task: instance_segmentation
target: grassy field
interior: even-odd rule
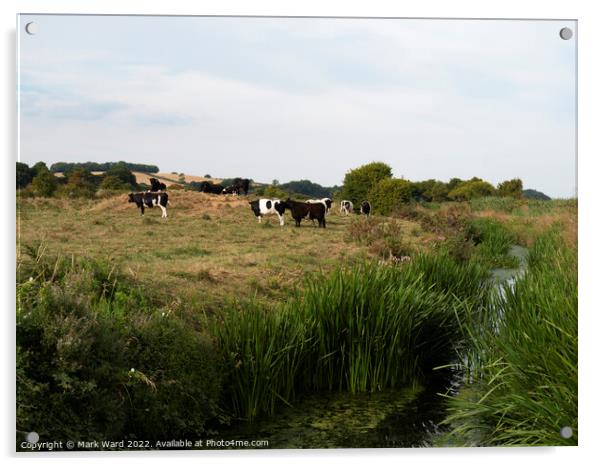
[[[468,356],[465,372],[475,374],[474,399],[450,404],[456,444],[501,444],[554,444],[559,421],[576,429],[576,400],[563,394],[576,392],[576,287],[577,205],[575,201],[532,202],[493,198],[464,203],[410,205],[388,217],[341,216],[334,208],[323,230],[306,221],[296,229],[288,212],[283,229],[273,217],[258,225],[246,198],[172,190],[168,219],[160,219],[160,211],[150,208],[143,218],[125,194],[96,199],[18,198],[17,313],[17,416],[20,432],[36,429],[47,435],[94,438],[121,438],[125,435],[156,439],[196,436],[236,419],[250,420],[274,415],[301,395],[325,390],[358,393],[420,386],[428,381],[434,367],[445,366]],[[517,265],[508,252],[513,244],[530,247],[529,266],[514,290],[506,287],[504,304],[492,299],[489,269]],[[542,389],[550,370],[567,371],[551,394]],[[516,423],[502,423],[509,402],[514,409]],[[561,346],[557,357],[538,358],[557,342]],[[496,392],[487,392],[503,372],[508,375]],[[542,419],[527,434],[524,426],[534,415]],[[556,251],[566,251],[566,264],[555,257]],[[511,320],[498,320],[500,305]],[[523,368],[529,366],[534,377],[522,378]],[[567,291],[554,294],[548,290],[562,285]],[[545,307],[554,298],[554,313]],[[568,306],[574,320],[565,321]]]
[[[109,260],[116,266],[164,294],[206,310],[234,296],[241,298],[255,297],[263,301],[284,301],[297,283],[308,273],[331,270],[337,264],[358,262],[372,255],[369,248],[349,239],[348,226],[363,219],[351,216],[345,217],[333,212],[328,216],[326,229],[315,228],[310,221],[304,221],[301,228],[295,228],[290,214],[286,213],[286,225],[281,229],[276,217],[267,217],[259,225],[245,198],[190,192],[170,192],[169,219],[161,219],[159,209],[149,209],[142,218],[134,203],[128,203],[125,195],[99,201],[52,199],[23,199],[19,207],[19,241],[24,244],[43,244],[51,254],[84,256]],[[400,232],[406,231],[411,242],[418,243],[418,236],[409,232],[422,231],[416,222],[397,220]]]

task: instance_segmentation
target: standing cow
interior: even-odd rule
[[[353,202],[348,200],[342,200],[340,206],[340,213],[344,213],[346,215],[353,213]]]
[[[150,190],[152,192],[166,191],[167,187],[166,185],[155,178],[150,178],[151,187]]]
[[[261,224],[262,216],[267,215],[277,215],[279,219],[280,226],[284,226],[284,217],[285,207],[283,202],[278,199],[260,199],[253,201],[249,201],[252,210],[257,218],[259,223]]]
[[[289,209],[293,218],[295,221],[295,226],[299,228],[302,219],[308,216],[310,220],[318,219],[319,228],[320,227],[326,228],[326,223],[325,219],[326,209],[324,203],[313,203],[294,201],[289,198],[283,203],[285,207]]]
[[[361,214],[366,215],[367,218],[370,214],[371,210],[371,204],[367,201],[363,201],[361,204]]]
[[[141,215],[145,215],[144,214],[145,207],[152,208],[156,206],[160,207],[162,211],[162,218],[167,218],[167,206],[169,202],[167,193],[160,193],[144,192],[142,193],[130,193],[128,197],[128,203],[136,203],[137,207],[141,209]]]

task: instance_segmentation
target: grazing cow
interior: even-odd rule
[[[151,187],[150,192],[166,191],[167,187],[166,185],[155,178],[150,178]]]
[[[301,220],[308,215],[310,220],[318,219],[319,228],[320,227],[326,228],[326,223],[325,218],[326,208],[323,203],[312,203],[295,201],[290,199],[288,199],[283,203],[285,207],[289,209],[295,222],[296,227],[300,227]]]
[[[284,217],[285,207],[283,202],[278,199],[261,199],[253,201],[249,201],[252,210],[257,218],[259,223],[261,223],[262,216],[267,215],[277,215],[279,219],[280,226],[284,226]]]
[[[343,200],[342,202],[341,200],[340,212],[345,214],[346,215],[350,215],[348,214],[353,213],[353,205],[352,201],[347,200]]]
[[[140,193],[130,193],[128,199],[128,203],[136,203],[137,207],[141,209],[141,215],[144,215],[145,206],[149,208],[152,208],[156,206],[160,207],[162,211],[162,218],[167,218],[167,210],[166,208],[169,202],[167,193],[161,193],[144,192]]]
[[[240,188],[236,186],[232,185],[227,187],[222,190],[222,194],[232,194],[239,195],[240,193]]]
[[[236,177],[232,183],[232,187],[234,187],[238,189],[238,194],[243,193],[246,195],[248,194],[250,184],[250,180],[245,178],[245,179]]]
[[[198,185],[198,191],[206,193],[218,194],[222,194],[224,190],[223,186],[219,184],[214,184],[205,180]]]
[[[371,210],[371,204],[367,201],[363,201],[361,204],[361,214],[365,214],[367,218],[370,214]]]

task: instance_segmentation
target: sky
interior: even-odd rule
[[[478,177],[495,184],[511,178],[521,177],[525,188],[537,189],[555,198],[576,196],[575,93],[576,39],[562,40],[558,33],[563,26],[576,30],[574,21],[196,17],[21,15],[18,19],[19,160],[31,165],[36,162],[124,161],[158,165],[161,171],[230,178],[240,176],[263,182],[309,179],[326,186],[341,185],[347,170],[377,160],[391,165],[394,176],[414,180]],[[34,20],[38,28],[35,35],[24,33],[24,25]]]

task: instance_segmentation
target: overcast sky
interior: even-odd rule
[[[20,16],[20,160],[29,164],[42,160],[46,162],[123,161],[157,164],[162,171],[226,177],[242,176],[265,182],[310,179],[323,185],[341,184],[347,170],[375,160],[391,164],[395,176],[413,180],[481,177],[493,183],[520,176],[526,188],[538,189],[554,197],[575,196],[575,39],[560,40],[559,29],[576,24],[565,21],[516,21],[315,19],[87,16],[28,16]],[[23,32],[25,23],[36,21],[39,31],[32,36]]]

